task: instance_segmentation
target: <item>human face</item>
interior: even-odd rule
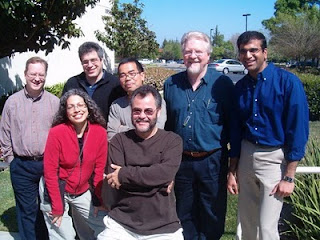
[[[83,126],[87,121],[88,115],[88,109],[86,103],[85,103],[83,98],[77,95],[71,95],[67,100],[66,106],[67,112],[67,116],[69,120],[74,126],[79,127]]]
[[[160,114],[160,110],[156,108],[156,104],[155,99],[152,94],[148,94],[143,98],[139,95],[134,98],[131,106],[132,110],[132,122],[135,127],[137,135],[145,139],[150,137],[153,136],[157,129],[156,126],[157,118],[158,118]]]
[[[39,95],[43,89],[45,83],[46,75],[46,69],[44,64],[42,63],[30,63],[28,66],[26,72],[25,70],[26,87],[28,94],[29,94],[33,97],[35,97],[39,96]]]
[[[184,64],[185,64],[187,68],[187,72],[193,75],[197,75],[205,72],[206,71],[210,56],[208,52],[207,53],[206,45],[204,41],[199,39],[191,38],[186,42],[185,47],[183,51]]]
[[[93,50],[93,51],[86,53],[85,54],[81,56],[81,63],[83,67],[84,73],[85,71],[86,78],[94,83],[98,81],[102,78],[103,72],[103,64],[102,59],[100,59],[96,51]]]
[[[262,49],[261,46],[261,40],[254,39],[245,44],[241,44],[240,47],[239,52],[239,56],[240,60],[246,68],[251,76],[255,78],[257,77],[258,73],[262,72],[267,65],[266,61],[267,59],[267,49]]]
[[[130,96],[135,89],[139,88],[143,84],[144,78],[145,77],[144,72],[139,72],[135,62],[127,62],[129,63],[122,64],[119,68],[119,75],[120,83],[122,87],[127,93]]]

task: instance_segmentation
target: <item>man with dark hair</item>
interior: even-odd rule
[[[103,232],[98,235],[98,240],[107,239],[111,240],[120,239],[140,239],[183,240],[182,229],[176,211],[174,193],[168,193],[167,189],[178,170],[181,159],[182,149],[182,142],[180,137],[172,132],[168,132],[157,128],[156,124],[157,119],[160,115],[162,99],[156,88],[145,85],[133,91],[131,99],[131,113],[132,123],[135,128],[126,132],[116,134],[109,143],[108,166],[108,173],[106,181],[108,181],[108,187],[113,189],[114,201],[110,202],[104,199],[107,205],[111,205],[111,208],[104,220],[106,228]]]
[[[298,77],[287,71],[276,67],[271,63],[267,64],[267,45],[264,35],[255,31],[248,31],[240,35],[237,42],[240,60],[248,70],[249,74],[237,82],[235,94],[236,101],[231,132],[231,159],[228,177],[228,191],[232,194],[239,194],[238,211],[242,232],[242,238],[247,240],[274,240],[279,239],[278,222],[283,203],[283,198],[288,196],[294,191],[294,177],[298,162],[303,158],[308,137],[308,105],[302,84]]]
[[[179,134],[183,140],[183,158],[178,172],[175,178],[175,191],[177,202],[177,213],[183,227],[183,233],[186,240],[200,239],[215,240],[220,239],[224,231],[227,197],[226,182],[228,158],[229,126],[234,84],[228,77],[208,68],[208,64],[212,49],[209,37],[204,33],[193,31],[183,35],[181,44],[186,71],[176,74],[167,79],[164,85],[164,96],[167,106],[167,120],[165,129]]]
[[[106,121],[108,120],[109,108],[112,102],[118,98],[125,95],[125,93],[122,89],[117,78],[103,69],[103,60],[104,52],[102,48],[96,43],[92,42],[84,42],[79,48],[79,56],[83,69],[82,73],[71,78],[67,81],[65,85],[63,90],[63,94],[69,90],[74,88],[78,88],[88,93],[89,96],[96,102],[98,106],[101,110],[104,117]]]
[[[118,68],[118,74],[120,81],[121,87],[126,91],[127,95],[119,98],[112,103],[110,110],[108,121],[108,139],[110,140],[115,134],[120,132],[127,131],[134,128],[131,119],[131,110],[130,101],[132,92],[138,88],[142,86],[145,77],[145,73],[142,65],[137,59],[133,58],[125,58],[119,63]],[[163,129],[165,124],[166,118],[166,106],[164,100],[162,100],[162,105],[163,105],[160,116],[157,123],[157,127]]]
[[[5,161],[10,163],[10,175],[16,202],[17,223],[21,240],[47,239],[47,230],[44,224],[42,214],[39,208],[39,183],[40,179],[43,174],[43,157],[45,145],[54,115],[58,109],[59,105],[59,98],[44,90],[44,86],[46,78],[48,66],[47,62],[39,57],[33,57],[27,60],[25,71],[24,71],[26,82],[25,88],[9,97],[5,104],[2,114],[0,125],[0,143]]]

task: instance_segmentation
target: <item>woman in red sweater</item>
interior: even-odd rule
[[[75,239],[75,232],[73,228],[72,219],[68,214],[69,207],[76,211],[76,215],[81,217],[93,231],[95,237],[104,229],[103,218],[106,214],[101,205],[102,201],[101,196],[101,188],[107,157],[107,142],[106,123],[96,104],[87,94],[80,90],[76,89],[72,89],[64,94],[60,100],[60,107],[55,117],[47,139],[44,157],[44,180],[49,196],[49,202],[43,195],[43,184],[40,188],[41,206],[44,215],[50,238],[55,239]],[[64,195],[60,185],[63,181],[65,182]]]

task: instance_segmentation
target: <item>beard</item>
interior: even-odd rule
[[[157,118],[149,119],[151,120],[144,120],[139,118],[135,120],[133,120],[133,124],[135,127],[136,131],[141,132],[139,133],[144,133],[151,132],[155,127],[157,122]],[[140,122],[150,123],[147,125],[148,124],[141,126],[137,123],[141,123]]]
[[[187,72],[193,75],[198,74],[202,73],[201,72],[201,67],[200,63],[193,63],[188,67],[187,68]]]

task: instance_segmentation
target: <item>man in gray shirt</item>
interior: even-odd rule
[[[18,227],[21,240],[47,239],[45,232],[47,231],[44,224],[42,226],[39,221],[42,217],[39,207],[38,192],[40,178],[43,174],[43,155],[48,133],[52,123],[53,117],[59,106],[59,99],[44,89],[48,65],[46,61],[38,57],[33,57],[27,60],[25,71],[24,71],[26,82],[25,88],[9,97],[4,106],[0,123],[0,145],[2,149],[4,158],[10,165],[10,175],[16,202],[16,208]]]
[[[113,136],[117,133],[127,131],[134,128],[131,119],[131,112],[130,99],[133,91],[143,85],[143,83],[145,76],[144,70],[142,65],[137,59],[133,58],[125,58],[119,63],[118,68],[118,73],[120,81],[120,84],[124,90],[127,94],[127,95],[117,99],[113,102],[110,108],[109,116],[108,121],[108,140],[110,141]],[[157,122],[157,127],[163,130],[166,120],[166,107],[165,102],[162,98],[162,110]]]

